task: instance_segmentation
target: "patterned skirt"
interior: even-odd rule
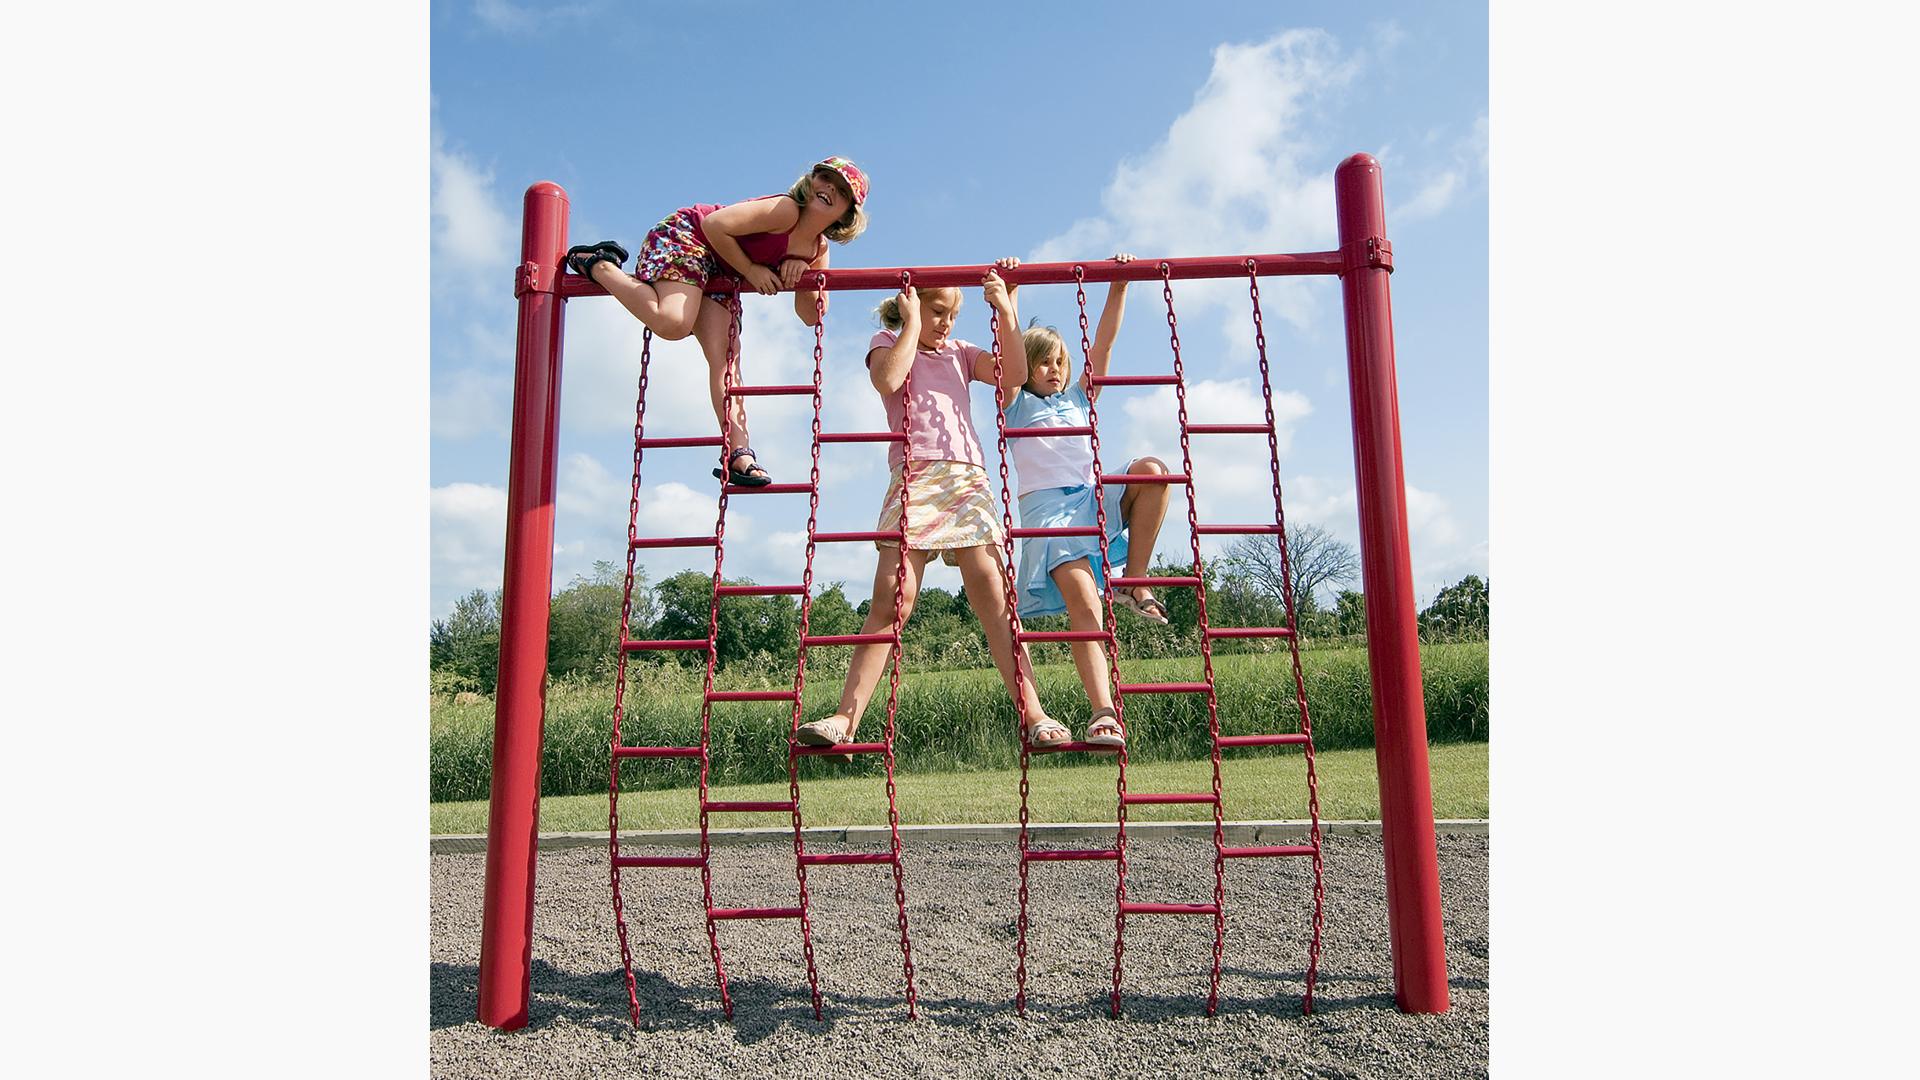
[[[939,551],[946,565],[957,565],[957,550],[989,544],[998,552],[1004,541],[1000,512],[985,468],[965,461],[909,461],[910,483],[907,495],[907,541],[909,549]],[[876,531],[889,531],[899,529],[901,470],[896,465],[882,505]],[[876,541],[876,547],[893,547],[889,541]]]

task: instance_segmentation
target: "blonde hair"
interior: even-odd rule
[[[1064,340],[1056,328],[1049,326],[1038,326],[1036,318],[1023,333],[1023,343],[1029,368],[1047,358],[1057,349],[1066,357],[1067,375],[1071,374],[1073,357]],[[1031,375],[1026,385],[1031,385]]]
[[[822,232],[828,240],[843,244],[850,242],[862,233],[868,225],[868,216],[859,205],[850,205],[848,211]],[[844,178],[830,169],[819,168],[802,175],[787,193],[804,210],[811,197],[811,181],[817,176],[830,180],[841,194],[851,204],[851,193]]]
[[[874,309],[882,325],[888,329],[898,331],[904,326],[904,320],[899,309],[897,296],[889,296]],[[957,287],[915,287],[916,295],[924,299],[931,294],[952,292],[955,296],[956,311],[965,296]]]

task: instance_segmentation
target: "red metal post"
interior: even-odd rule
[[[519,313],[503,583],[502,618],[479,971],[478,1020],[495,1028],[518,1029],[528,1022],[534,889],[551,587],[560,374],[562,301],[557,290],[566,243],[569,202],[564,190],[549,181],[532,185],[525,194],[522,252],[514,283]]]
[[[1449,1004],[1413,580],[1411,572],[1388,279],[1392,268],[1378,161],[1363,152],[1343,161],[1335,175],[1363,573],[1389,913],[1389,929],[1396,1002],[1404,1012],[1443,1013]]]

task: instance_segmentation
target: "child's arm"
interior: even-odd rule
[[[885,349],[874,348],[867,356],[871,383],[884,396],[898,393],[904,384],[918,347],[921,322],[920,305],[917,292],[909,287],[904,287],[896,298],[902,321],[902,325],[892,346]]]
[[[810,327],[815,325],[816,303],[816,290],[795,289],[794,302],[796,314],[804,324]],[[782,286],[793,287],[811,270],[826,269],[829,264],[828,249],[822,240],[817,255],[807,266],[806,270],[796,270],[789,275],[782,274]],[[829,298],[823,292],[818,298],[818,310],[823,315],[829,305]],[[799,266],[798,256],[782,263],[782,270]]]
[[[779,276],[772,270],[754,263],[747,258],[735,237],[766,232],[787,232],[799,221],[799,209],[792,199],[783,196],[753,200],[728,205],[707,215],[702,223],[702,229],[713,252],[759,293],[768,296],[778,291],[780,284]]]
[[[1017,286],[1009,287],[995,270],[989,270],[983,286],[986,301],[998,314],[998,345],[1002,360],[996,398],[998,408],[1004,408],[1028,379],[1028,365],[1017,312],[1015,297]],[[982,354],[975,360],[973,373],[975,380],[994,384],[992,354]],[[1003,258],[995,263],[996,268],[1011,269],[1018,266],[1018,258]]]
[[[1094,339],[1089,349],[1088,362],[1082,371],[1082,385],[1090,399],[1098,396],[1099,388],[1091,384],[1090,377],[1107,375],[1111,350],[1123,318],[1127,284],[1125,280],[1116,280],[1111,283],[1098,323]],[[1112,260],[1123,264],[1131,261],[1135,258],[1129,253],[1118,253]]]

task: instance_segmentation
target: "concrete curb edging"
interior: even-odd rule
[[[1017,842],[1020,827],[1014,823],[899,826],[903,840],[924,839],[978,840]],[[1222,829],[1227,842],[1238,845],[1271,843],[1304,838],[1309,822],[1277,820],[1227,822]],[[1110,840],[1115,826],[1109,823],[1029,824],[1030,837],[1041,842]],[[855,826],[847,827],[804,827],[802,837],[815,842],[877,842],[884,847],[890,831],[886,826]],[[791,826],[709,830],[710,844],[751,844],[792,837]],[[697,830],[623,831],[622,843],[697,848],[700,836]],[[1212,836],[1212,822],[1129,822],[1129,834],[1136,836],[1168,835]],[[604,847],[608,840],[605,832],[542,833],[537,840],[540,852],[583,847]],[[430,845],[431,854],[484,854],[487,837],[482,835],[432,835]],[[1321,821],[1322,835],[1379,836],[1382,827],[1379,820]],[[1435,822],[1438,834],[1489,834],[1489,819],[1443,819]]]

